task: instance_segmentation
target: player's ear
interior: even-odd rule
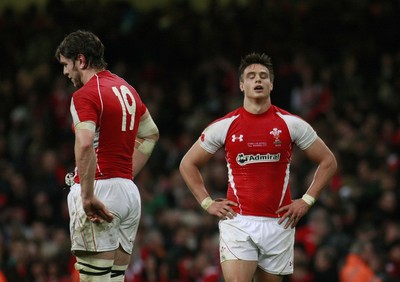
[[[84,55],[83,54],[80,54],[77,56],[77,60],[79,64],[79,68],[82,69],[86,69],[87,65],[86,59]]]
[[[240,87],[240,91],[243,92],[244,90],[243,82],[240,82],[239,87]]]

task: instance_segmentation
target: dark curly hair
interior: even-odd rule
[[[102,69],[107,67],[107,64],[104,59],[104,45],[96,35],[91,32],[83,30],[78,30],[67,35],[60,44],[56,50],[55,56],[59,62],[60,60],[60,54],[67,58],[75,61],[80,54],[84,55],[87,61],[86,67],[91,67],[97,69]]]

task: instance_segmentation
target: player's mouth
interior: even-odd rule
[[[254,87],[254,90],[257,92],[262,92],[264,88],[263,86],[259,85],[258,85]]]

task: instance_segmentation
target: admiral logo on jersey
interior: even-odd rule
[[[238,153],[236,160],[238,164],[242,166],[253,163],[272,162],[278,162],[280,159],[280,153],[274,154],[268,154],[270,153],[265,154],[261,154],[253,155],[254,154],[247,155],[240,153],[239,155]]]

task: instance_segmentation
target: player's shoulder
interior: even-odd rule
[[[238,108],[229,112],[222,117],[218,119],[230,119],[228,118],[239,116],[242,112],[244,110],[243,107],[239,107],[241,108]]]
[[[72,95],[73,98],[76,99],[80,98],[81,97],[85,97],[87,93],[93,92],[92,91],[92,87],[89,86],[91,85],[86,84],[84,85],[78,89],[76,90],[75,91]]]
[[[272,104],[273,110],[273,112],[278,115],[282,117],[292,119],[304,121],[304,119],[300,116],[290,112],[277,106],[273,105]]]
[[[80,88],[75,91],[72,95],[72,97],[74,101],[83,100],[94,100],[97,95],[97,87],[87,83]]]
[[[100,84],[100,80],[106,76],[107,76],[109,72],[107,71],[103,71],[94,75],[81,87],[74,92],[73,95],[74,98],[77,98],[81,96],[87,96],[95,94],[98,92],[98,85]]]
[[[223,122],[225,120],[232,120],[230,119],[235,118],[240,115],[241,111],[241,108],[238,108],[228,113],[223,116],[216,119],[209,124],[209,126],[218,123]]]
[[[104,74],[108,79],[107,80],[109,84],[108,85],[108,86],[113,87],[117,85],[118,85],[120,89],[124,88],[124,90],[123,91],[129,90],[129,92],[135,95],[139,98],[140,98],[138,93],[134,86],[124,78],[118,75],[108,71],[108,73]]]
[[[272,108],[274,113],[284,115],[296,116],[296,115],[290,112],[289,111],[279,107],[275,105],[271,105]]]

